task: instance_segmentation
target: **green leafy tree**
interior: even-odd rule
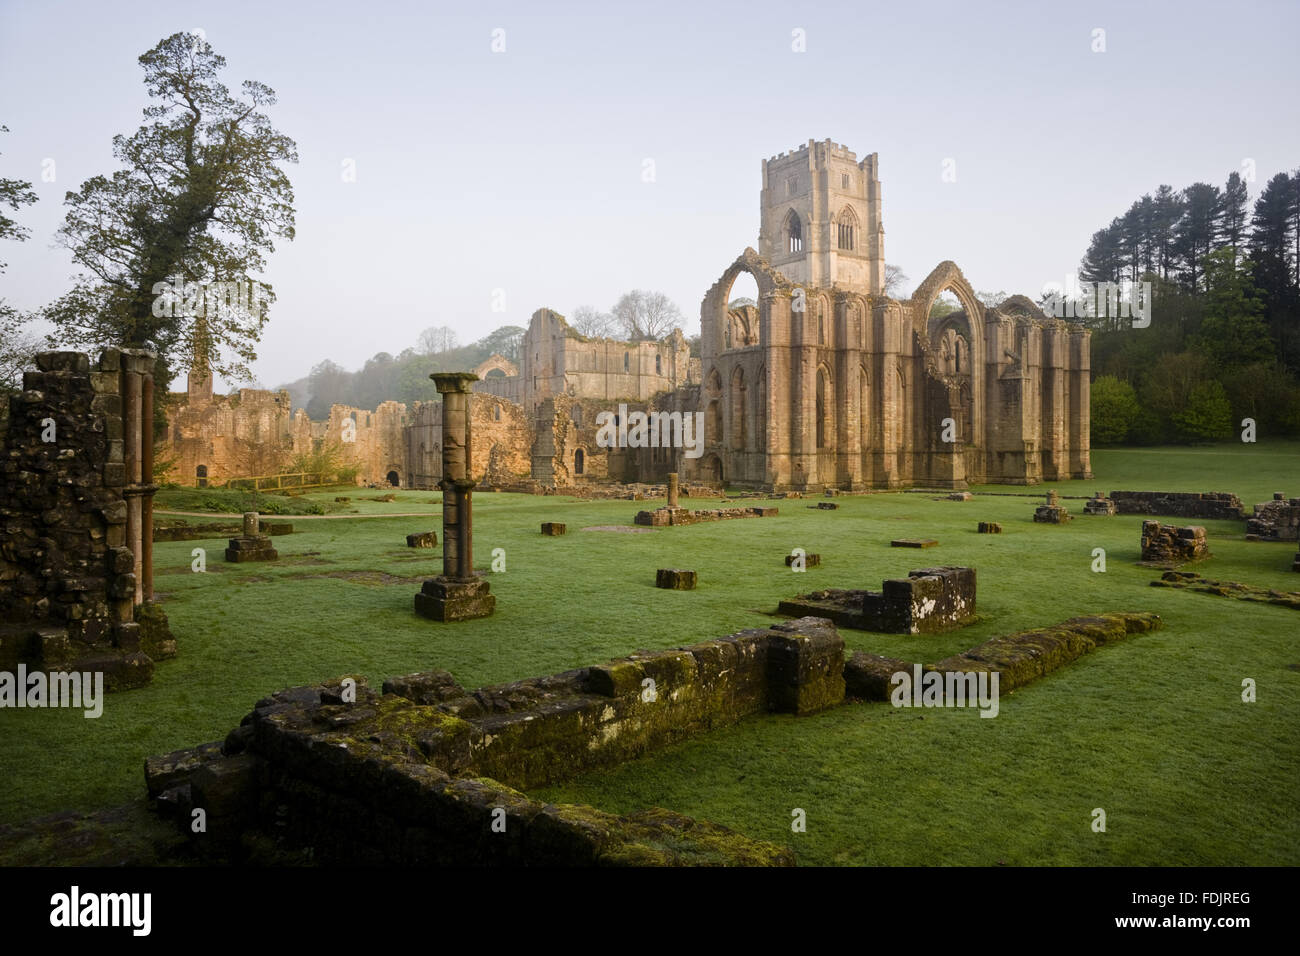
[[[1232,430],[1232,416],[1230,403],[1223,385],[1215,379],[1198,383],[1191,391],[1187,404],[1172,415],[1172,421],[1181,440],[1189,442],[1205,442],[1228,438]]]
[[[1220,371],[1271,359],[1274,355],[1274,346],[1263,316],[1264,308],[1250,276],[1250,263],[1235,264],[1233,248],[1225,247],[1209,254],[1202,261],[1207,286],[1205,314],[1198,336],[1198,348],[1213,359]]]
[[[44,310],[64,340],[79,346],[115,345],[153,348],[170,364],[187,365],[196,353],[218,374],[246,380],[274,296],[269,287],[250,278],[263,272],[276,238],[294,238],[293,191],[281,164],[298,161],[294,141],[274,129],[263,110],[276,102],[274,91],[256,80],[242,83],[242,97],[233,96],[217,78],[226,61],[206,42],[188,33],[175,33],[139,58],[151,104],[144,109],[145,123],[131,137],[115,136],[112,151],[122,167],[109,176],[96,175],[66,196],[67,216],[57,236],[83,271],[70,291]],[[164,290],[177,285],[244,282],[256,292],[218,308],[168,301]]]
[[[1141,411],[1136,392],[1132,385],[1113,376],[1101,376],[1091,384],[1090,401],[1091,441],[1097,444],[1119,444],[1126,440]]]
[[[25,328],[30,318],[0,298],[0,390],[14,390],[20,385],[22,371],[39,348],[39,339]],[[0,178],[0,240],[26,241],[31,231],[8,216],[4,211],[6,207],[16,212],[21,206],[33,204],[38,198],[30,182],[14,179]],[[0,273],[4,272],[7,264],[0,261]],[[0,124],[0,132],[8,132],[8,128]]]
[[[523,338],[525,333],[525,328],[508,325],[497,328],[475,344],[490,355],[495,353],[517,364],[519,363]]]

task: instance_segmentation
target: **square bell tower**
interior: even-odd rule
[[[822,142],[810,140],[806,145],[763,161],[759,253],[791,281],[811,287],[838,287],[867,294],[883,294],[884,283],[883,227],[881,217],[881,187],[878,175],[878,156],[874,152],[859,163],[854,152],[828,139]]]

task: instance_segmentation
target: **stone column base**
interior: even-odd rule
[[[229,538],[229,545],[225,552],[225,561],[238,563],[254,561],[278,560],[278,553],[271,545],[270,536],[262,534]]]
[[[430,619],[440,621],[458,621],[490,616],[495,609],[495,597],[489,593],[490,586],[487,580],[477,578],[469,582],[441,576],[425,580],[421,592],[414,596],[414,606],[417,614]]]

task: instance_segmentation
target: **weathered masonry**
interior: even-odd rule
[[[721,826],[656,809],[619,817],[587,807],[543,804],[518,791],[626,760],[760,713],[810,714],[844,701],[844,643],[829,621],[806,618],[669,651],[640,653],[602,665],[466,692],[443,670],[388,680],[378,695],[361,680],[286,690],[261,701],[225,741],[148,759],[145,773],[151,797],[189,833],[192,809],[205,809],[207,826],[200,848],[224,858],[239,857],[249,830],[327,863],[625,865],[686,864],[778,865],[794,862],[790,851],[744,837]]]
[[[842,626],[885,633],[937,633],[960,627],[973,621],[976,611],[976,570],[969,567],[944,566],[909,571],[907,579],[884,580],[881,592],[861,590],[828,589],[781,601],[777,609],[781,614],[822,616]]]
[[[471,466],[472,478],[501,488],[530,481],[547,490],[614,481],[658,482],[671,471],[688,481],[779,491],[859,490],[919,483],[961,489],[973,481],[1025,484],[1090,477],[1090,332],[1046,315],[1025,295],[988,308],[953,261],[941,262],[906,301],[886,295],[882,188],[877,154],[861,159],[841,144],[813,141],[763,162],[758,248],[745,248],[702,298],[700,355],[695,358],[679,330],[659,341],[625,342],[581,335],[551,308],[533,312],[517,364],[495,355],[479,366],[470,409],[484,444]],[[437,444],[439,404],[424,403],[412,410],[388,401],[371,413],[334,405],[328,422],[310,422],[301,410],[290,419],[287,393],[242,391],[238,399],[213,399],[210,376],[197,361],[186,406],[172,415],[172,442],[186,483],[236,473],[270,473],[265,461],[286,461],[317,446],[335,448],[358,467],[358,480],[431,489],[441,479]],[[598,439],[597,414],[630,411],[681,413],[701,422],[702,448],[607,447]],[[741,272],[756,280],[757,303],[733,305],[732,288]],[[950,314],[931,316],[935,301],[948,291],[962,306]]]
[[[995,308],[986,307],[954,263],[940,263],[906,302],[885,295],[881,183],[875,153],[859,162],[853,152],[833,142],[811,142],[764,162],[759,249],[746,249],[723,273],[701,303],[702,375],[698,406],[705,414],[707,440],[704,458],[683,463],[683,476],[780,489],[893,487],[916,482],[959,488],[974,480],[1023,484],[1091,476],[1089,452],[1089,331],[1045,316],[1031,300],[1017,295]],[[757,306],[730,307],[730,289],[741,271],[752,275],[760,292]],[[932,319],[931,306],[943,291],[952,291],[963,308]]]
[[[109,691],[136,687],[150,682],[156,660],[176,654],[165,616],[153,600],[152,534],[153,458],[153,354],[146,351],[107,349],[92,366],[87,355],[75,352],[45,352],[36,357],[37,370],[24,373],[24,391],[9,398],[9,419],[0,449],[0,669],[11,670],[22,662],[30,671],[103,673]]]

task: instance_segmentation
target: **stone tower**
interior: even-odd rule
[[[810,140],[806,145],[763,162],[759,254],[793,283],[877,295],[883,292],[885,267],[878,158],[874,152],[859,163],[854,152],[829,140],[821,142]]]
[[[213,381],[210,365],[210,338],[205,317],[200,316],[195,318],[193,337],[193,355],[187,378],[188,404],[193,405],[205,405],[211,403],[213,398]]]

